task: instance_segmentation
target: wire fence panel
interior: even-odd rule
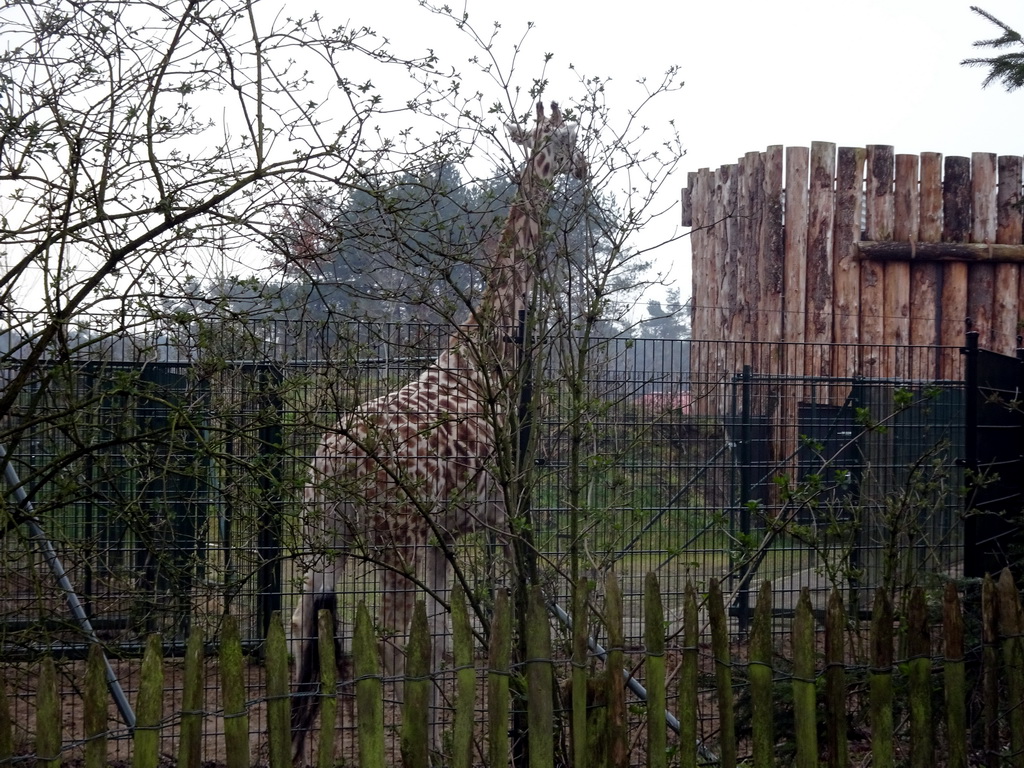
[[[771,579],[780,632],[805,586],[818,609],[833,586],[843,591],[853,611],[865,609],[878,586],[894,594],[962,575],[963,375],[928,382],[911,377],[939,356],[959,362],[958,349],[704,342],[686,340],[577,338],[569,334],[537,347],[528,384],[532,396],[501,417],[510,453],[493,457],[500,486],[503,482],[514,539],[528,542],[547,598],[568,612],[574,583],[586,577],[599,586],[614,568],[622,583],[625,649],[642,647],[644,576],[658,574],[670,639],[681,629],[684,585],[691,580],[704,591],[712,577],[722,582],[731,629],[739,636],[749,631],[760,582]],[[301,589],[303,491],[317,444],[344,414],[409,382],[438,357],[449,330],[430,326],[371,327],[269,322],[156,332],[150,341],[104,345],[102,355],[51,364],[24,393],[3,427],[11,460],[98,633],[113,654],[127,657],[114,666],[132,697],[144,637],[158,630],[168,656],[181,655],[189,630],[200,625],[214,644],[226,612],[239,618],[243,643],[255,652],[275,611],[292,614]],[[12,506],[5,517],[0,572],[0,644],[16,712],[33,693],[27,662],[47,649],[77,665],[89,643],[69,616],[39,549]],[[498,531],[484,530],[455,539],[450,555],[479,611],[472,626],[481,632],[495,591],[511,585]],[[339,589],[345,652],[356,605],[364,599],[375,616],[379,607],[378,550],[358,551]],[[788,376],[787,360],[816,359],[827,376]],[[893,377],[871,377],[878,360],[891,358]],[[596,624],[593,641],[608,643]],[[568,650],[558,672],[568,673]],[[266,725],[254,715],[252,732]],[[256,667],[250,684],[263,684]],[[340,690],[351,694],[351,675]],[[223,728],[214,717],[205,728]]]

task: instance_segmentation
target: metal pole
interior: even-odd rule
[[[7,460],[7,454],[4,446],[0,444],[0,460],[5,463],[4,474],[18,504],[25,514],[23,521],[27,526],[31,534],[31,539],[41,547],[43,556],[55,577],[59,586],[64,593],[66,601],[73,616],[90,642],[99,645],[99,640],[83,607],[51,542],[47,537],[33,511],[32,503],[25,492],[13,464]],[[136,718],[133,710],[123,691],[108,659],[104,651],[103,658],[108,687],[124,722],[130,728],[135,728]]]
[[[978,453],[979,411],[978,363],[979,353],[979,332],[967,331],[965,345],[960,352],[966,356],[964,367],[964,386],[965,390],[964,413],[965,424],[964,433],[965,440],[963,465],[967,472],[966,482],[967,490],[964,524],[964,576],[969,577],[983,577],[990,564],[983,545],[977,514],[970,514],[974,508],[979,489],[979,457]]]
[[[737,509],[744,547],[750,547],[751,513],[748,503],[753,496],[752,483],[752,437],[751,390],[752,366],[748,364],[743,366],[741,395],[742,405],[742,425],[739,449],[740,461],[740,497]],[[746,557],[739,570],[740,588],[737,597],[738,621],[740,633],[744,635],[748,632],[750,619],[750,583],[752,572],[750,559]]]

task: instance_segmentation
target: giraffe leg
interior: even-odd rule
[[[472,512],[476,526],[486,531],[490,550],[487,563],[487,574],[493,589],[508,587],[511,583],[514,557],[505,500],[492,474],[487,471],[482,471],[478,479],[478,500]],[[500,553],[498,558],[493,556],[495,552]]]
[[[313,725],[319,706],[319,691],[321,675],[319,656],[318,615],[320,610],[328,610],[332,615],[337,659],[338,657],[337,604],[336,587],[345,566],[346,555],[338,555],[325,565],[315,566],[308,571],[303,584],[303,590],[292,618],[292,641],[299,643],[296,657],[295,694],[292,699],[292,737],[293,757],[297,757],[302,751],[306,735]]]
[[[512,539],[507,517],[505,504],[502,499],[492,499],[485,502],[487,518],[493,532],[495,549],[500,552],[500,556],[492,560],[492,571],[490,575],[493,589],[509,588],[512,583],[515,566],[515,556],[512,544]]]
[[[384,562],[380,576],[381,588],[379,612],[380,628],[383,634],[381,652],[385,674],[396,679],[404,674],[405,664],[405,648],[416,599],[416,587],[414,582],[408,578],[407,574],[416,572],[415,549],[410,547],[390,547],[384,550]]]
[[[441,547],[429,546],[424,550],[424,583],[428,589],[425,600],[432,645],[432,670],[436,672],[440,668],[448,648],[449,636],[447,618],[447,609],[450,599],[450,582],[451,566]],[[452,542],[448,542],[450,550]]]
[[[430,739],[432,748],[438,749],[441,744],[442,725],[439,691],[440,680],[438,674],[443,667],[444,659],[449,647],[449,636],[446,606],[450,603],[450,563],[441,547],[427,546],[424,553],[425,569],[424,580],[427,590],[425,602],[429,629],[431,638],[431,672],[434,679],[431,687],[430,706]]]

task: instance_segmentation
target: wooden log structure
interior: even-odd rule
[[[772,361],[770,372],[798,376],[867,376],[925,381],[955,378],[959,363],[957,351],[969,326],[981,334],[982,347],[1012,355],[1024,322],[1019,298],[1024,291],[1023,158],[978,152],[968,157],[943,157],[939,153],[896,154],[892,146],[842,147],[816,141],[810,148],[770,146],[763,152],[748,152],[734,164],[690,173],[682,195],[683,225],[692,227],[694,340],[784,344],[772,352],[760,351],[752,358],[760,369]],[[837,349],[855,345],[855,351]]]
[[[995,264],[1018,264],[1024,262],[1024,244],[976,243],[932,243],[911,241],[888,242],[866,241],[856,243],[855,247],[861,259],[889,261],[960,262],[989,262]]]

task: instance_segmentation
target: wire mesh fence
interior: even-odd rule
[[[865,608],[878,586],[895,594],[962,574],[963,375],[940,381],[913,378],[939,356],[959,367],[958,349],[790,345],[650,339],[579,339],[569,334],[546,345],[536,356],[531,417],[518,424],[531,454],[517,465],[526,498],[512,523],[528,535],[549,601],[568,609],[573,581],[617,571],[624,591],[626,649],[642,645],[642,582],[649,570],[659,574],[670,638],[678,631],[684,585],[722,581],[737,638],[747,632],[760,581],[772,579],[780,629],[806,586],[818,608],[834,586]],[[136,689],[141,638],[159,630],[169,657],[181,652],[188,630],[199,624],[215,644],[221,615],[238,616],[247,646],[256,652],[274,612],[292,613],[300,590],[302,492],[316,444],[344,413],[404,385],[434,361],[448,338],[447,329],[424,326],[366,328],[271,322],[155,334],[152,339],[103,344],[41,370],[3,426],[11,460],[94,625],[130,698]],[[13,709],[27,706],[34,687],[27,663],[46,651],[63,658],[69,682],[89,642],[69,616],[38,546],[22,524],[24,512],[9,507],[6,514],[0,571],[0,640]],[[459,538],[451,552],[484,614],[494,588],[495,535],[483,531]],[[341,590],[343,624],[360,599],[376,610],[380,597],[373,551],[355,557]],[[797,355],[828,375],[788,376]],[[69,693],[70,738],[81,722]],[[871,377],[883,357],[897,376]],[[214,742],[224,722],[213,716],[205,724]],[[262,669],[251,666],[252,691],[261,690]],[[209,679],[210,701],[216,700],[216,674]],[[254,741],[266,725],[253,717]],[[594,642],[607,642],[596,622]]]

